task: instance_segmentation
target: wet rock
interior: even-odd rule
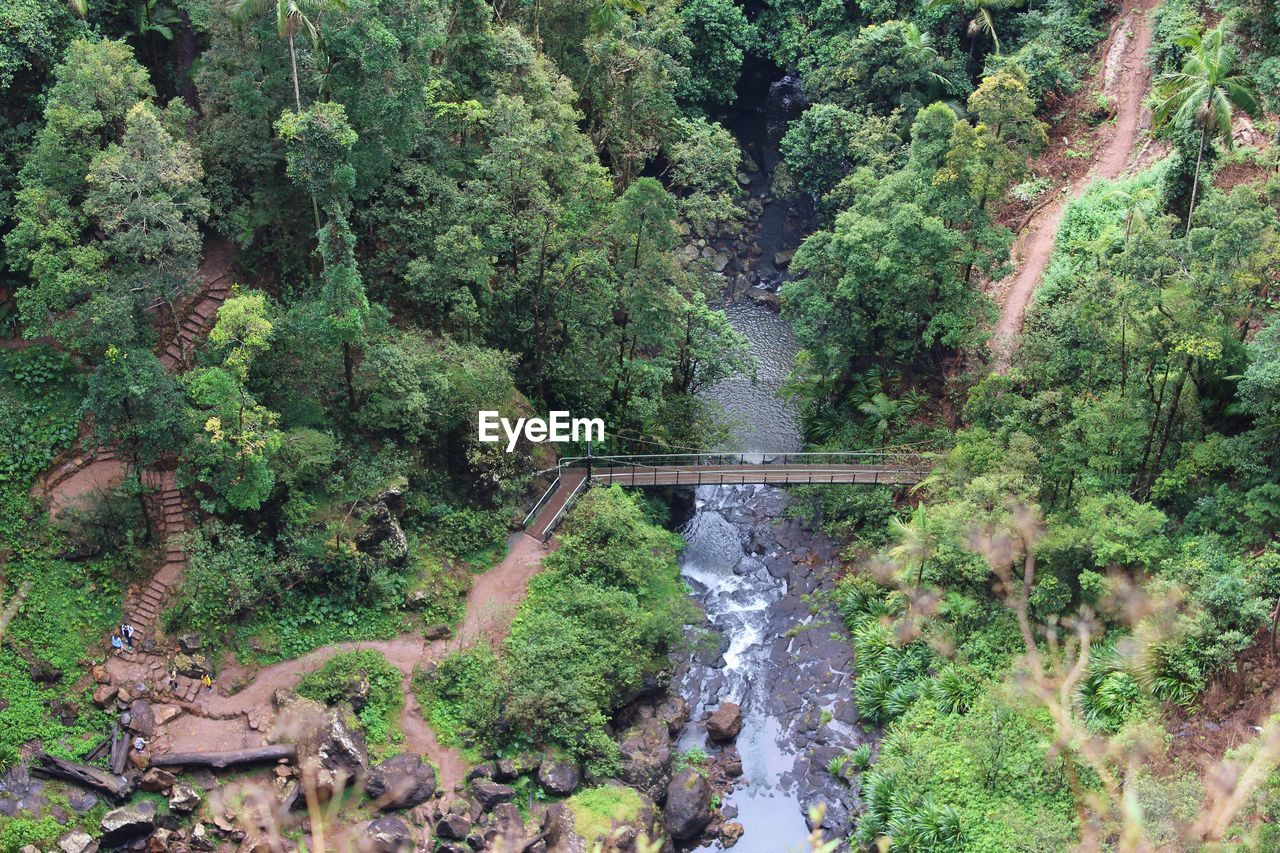
[[[722,825],[719,835],[721,846],[727,849],[733,847],[740,839],[744,832],[744,825],[735,821],[729,821]]]
[[[468,817],[455,813],[445,813],[436,824],[436,835],[441,838],[463,841],[471,831],[472,823]]]
[[[668,785],[665,807],[665,827],[675,841],[686,841],[698,837],[711,821],[711,788],[702,772],[693,768],[685,768],[677,773]]]
[[[453,636],[453,631],[452,627],[444,623],[436,623],[427,627],[424,631],[424,638],[429,641],[448,639]]]
[[[129,731],[148,739],[154,736],[156,729],[156,719],[151,704],[144,699],[136,699],[130,706],[130,720],[128,724]]]
[[[606,829],[588,838],[576,824],[574,813],[576,808],[583,808],[575,798],[556,803],[548,810],[544,823],[546,850],[550,853],[575,853],[593,850],[603,853],[633,853],[637,848],[637,840],[641,837],[651,840],[659,840],[664,833],[659,811],[650,799],[642,795],[637,799],[632,791],[616,798],[620,807],[614,812]],[[607,788],[622,787],[612,783]]]
[[[370,822],[364,830],[358,849],[362,853],[401,853],[401,851],[410,851],[414,849],[414,839],[407,825],[396,817],[383,817]]]
[[[172,659],[172,665],[180,674],[190,678],[199,679],[204,675],[213,673],[211,664],[205,655],[198,653],[179,653]]]
[[[578,787],[580,783],[580,773],[576,763],[548,756],[542,762],[538,772],[538,782],[549,793],[560,796],[566,796],[573,793]]]
[[[542,759],[536,754],[525,752],[510,758],[499,759],[495,763],[495,772],[493,778],[498,781],[505,782],[514,780],[521,776],[538,771]]]
[[[494,838],[500,838],[505,845],[503,849],[514,850],[520,850],[526,837],[524,822],[523,818],[517,806],[512,803],[502,803],[495,807],[493,814],[493,830],[490,834],[495,837],[486,839],[491,847]]]
[[[689,722],[690,714],[687,701],[682,696],[672,695],[665,699],[656,709],[655,716],[666,724],[670,733],[674,737]]]
[[[496,772],[496,767],[495,762],[489,761],[475,765],[469,769],[466,775],[466,780],[469,782],[481,778],[493,778]]]
[[[497,804],[513,801],[516,791],[509,786],[498,783],[484,778],[475,780],[471,784],[471,790],[482,810],[486,812],[491,811]]]
[[[721,754],[720,761],[721,768],[726,777],[731,778],[737,778],[741,776],[743,772],[743,765],[741,755],[735,746],[730,746],[725,748]]]
[[[380,557],[396,565],[403,565],[407,559],[409,549],[406,536],[398,521],[397,514],[393,512],[384,494],[373,506],[365,521],[365,528],[356,538],[357,546],[362,552]]]
[[[174,774],[161,768],[149,768],[143,775],[138,785],[143,791],[154,792],[162,792],[172,787],[177,780]]]
[[[98,842],[82,829],[76,829],[62,836],[58,841],[58,848],[64,853],[97,853],[99,846]]]
[[[105,847],[118,847],[130,841],[148,836],[155,828],[156,806],[154,801],[144,800],[139,802],[109,811],[102,819],[100,826],[102,833],[98,842]]]
[[[190,653],[198,652],[203,647],[203,638],[201,633],[195,632],[188,632],[178,636],[178,643],[183,652]]]
[[[72,811],[79,815],[84,815],[96,807],[99,803],[99,799],[94,793],[72,789],[67,792],[67,799]]]
[[[437,785],[436,773],[432,766],[423,762],[419,755],[403,754],[389,759],[371,768],[367,775],[365,789],[369,797],[375,801],[382,810],[389,810],[409,808],[426,801],[434,795]]]
[[[773,257],[773,264],[780,269],[784,269],[789,266],[795,254],[794,248],[776,252]]]
[[[712,259],[711,266],[714,271],[718,273],[723,273],[730,262],[730,258],[728,254],[722,252],[714,255]]]
[[[653,800],[659,800],[664,796],[672,765],[672,754],[669,731],[665,723],[655,718],[642,720],[625,732],[619,745],[623,764],[620,780],[640,791]]]
[[[202,798],[200,793],[193,785],[184,782],[174,785],[169,800],[169,806],[174,812],[187,813],[194,812],[201,802]]]
[[[713,741],[724,742],[731,741],[736,738],[742,728],[742,712],[740,707],[737,703],[725,701],[721,703],[708,717],[706,723],[708,735]]]

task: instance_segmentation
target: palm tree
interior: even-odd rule
[[[1198,184],[1198,179],[1206,141],[1222,137],[1229,148],[1232,144],[1231,125],[1236,108],[1252,116],[1257,115],[1260,109],[1258,95],[1251,80],[1245,75],[1234,72],[1236,53],[1226,42],[1227,22],[1225,18],[1214,28],[1202,34],[1184,32],[1176,43],[1189,50],[1181,70],[1163,74],[1156,83],[1156,104],[1153,115],[1156,126],[1162,126],[1173,122],[1182,126],[1199,128],[1199,144],[1190,202],[1187,215],[1186,232],[1190,231]]]
[[[895,517],[890,520],[890,531],[899,543],[888,551],[890,559],[900,560],[905,564],[908,560],[919,559],[916,583],[917,590],[921,586],[924,570],[933,548],[934,540],[929,528],[925,503],[920,503],[913,510],[909,520],[905,522]]]
[[[859,404],[858,408],[872,423],[875,434],[882,446],[886,443],[889,430],[899,413],[899,404],[881,391]]]
[[[993,10],[999,10],[1020,6],[1024,0],[962,0],[963,6],[975,16],[967,24],[967,35],[971,41],[970,56],[972,57],[973,47],[979,35],[985,32],[991,38],[996,55],[1001,55],[1001,45],[995,25]],[[929,0],[926,8],[930,10],[955,2],[955,0]]]
[[[238,25],[242,25],[275,6],[278,34],[288,40],[296,109],[301,113],[300,85],[296,58],[295,37],[299,31],[306,30],[313,46],[319,43],[319,30],[307,12],[315,14],[331,8],[344,12],[347,8],[347,0],[239,0],[231,7],[230,18]]]
[[[931,35],[920,30],[917,24],[909,21],[904,24],[903,38],[905,46],[930,66],[929,76],[943,87],[945,92],[950,93],[955,86],[950,79],[934,70],[941,57],[935,46]]]

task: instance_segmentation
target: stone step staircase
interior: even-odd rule
[[[207,283],[185,314],[176,335],[161,352],[161,360],[171,369],[179,370],[189,365],[196,348],[212,328],[216,320],[218,310],[230,293],[231,282],[229,275],[222,275]]]

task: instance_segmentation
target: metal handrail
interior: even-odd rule
[[[810,451],[778,454],[757,452],[658,454],[637,454],[571,457],[564,457],[559,460],[559,468],[606,467],[611,465],[631,466],[643,468],[680,467],[701,464],[771,465],[812,464],[826,462],[837,464],[848,464],[853,461],[881,461],[914,471],[923,471],[929,468],[921,461],[921,454],[878,451]]]
[[[552,496],[559,487],[562,477],[558,474],[554,481],[538,500],[530,511],[526,516],[521,524],[521,528],[526,528],[532,521],[538,512],[542,507]]]
[[[537,537],[542,541],[546,542],[576,497],[587,486],[587,478],[583,478],[577,485],[566,499],[564,503],[557,512],[544,527]]]

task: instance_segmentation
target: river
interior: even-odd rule
[[[703,720],[722,701],[735,701],[743,707],[743,729],[736,741],[744,774],[723,804],[723,817],[743,823],[745,832],[733,849],[739,853],[779,853],[806,848],[808,807],[826,802],[828,836],[841,838],[851,830],[856,797],[852,790],[826,772],[826,763],[864,740],[853,704],[852,650],[837,615],[816,602],[832,583],[828,569],[836,565],[833,542],[786,516],[787,493],[765,486],[698,487],[691,514],[680,528],[688,544],[680,559],[681,572],[706,616],[713,643],[678,662],[672,687],[688,700],[693,720],[679,737],[681,750],[699,748],[714,754],[720,749],[707,741]],[[756,376],[728,378],[707,391],[737,422],[731,450],[768,453],[799,451],[803,440],[794,405],[779,394],[799,348],[788,323],[773,310],[742,297],[725,307],[732,324],[749,339],[757,364]],[[778,160],[776,147],[786,113],[797,108],[795,83],[787,77],[769,87],[770,97],[739,117],[733,130],[760,167],[747,189],[764,203],[751,237],[762,249],[752,277],[775,291],[784,273],[773,264],[774,253],[794,249],[806,230],[804,215],[771,197],[772,174]],[[698,850],[719,850],[718,842]]]

